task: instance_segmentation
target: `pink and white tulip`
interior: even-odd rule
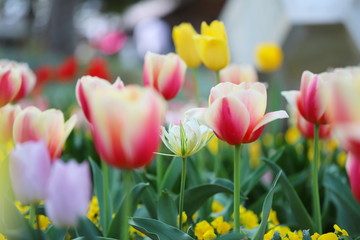
[[[13,127],[13,135],[15,143],[21,143],[32,140],[37,141],[41,140],[44,141],[49,151],[52,161],[60,157],[63,147],[67,138],[74,127],[76,120],[75,116],[72,117],[67,121],[65,123],[63,114],[60,110],[52,109],[42,111],[35,107],[27,107],[18,114],[15,119]]]
[[[351,189],[354,196],[357,201],[360,202],[360,183],[359,185],[360,179],[360,158],[356,156],[351,153],[349,153],[347,159],[346,165],[346,169],[348,174]]]
[[[0,108],[0,143],[5,143],[13,140],[13,126],[15,118],[19,113],[21,110],[20,106],[16,105],[12,105],[8,104]]]
[[[36,203],[45,200],[46,196],[46,187],[49,179],[51,163],[49,154],[44,142],[41,141],[37,142],[29,141],[21,144],[17,144],[10,154],[9,166],[12,185],[16,198],[23,203]]]
[[[177,55],[173,53],[170,53],[166,55],[162,55],[146,52],[143,73],[143,81],[145,86],[150,86],[157,90],[167,101],[175,97],[180,90],[184,82],[186,70],[186,65],[184,61]]]
[[[328,124],[332,122],[330,111],[330,105],[328,101],[324,101],[324,98],[321,93],[321,89],[325,87],[326,82],[316,74],[314,74],[306,70],[302,75],[301,82],[300,91],[283,91],[282,94],[293,107],[308,121],[315,124]]]
[[[313,139],[314,137],[314,124],[310,122],[305,119],[297,112],[295,114],[296,123],[298,128],[303,136],[308,139]],[[326,124],[324,125],[320,125],[319,130],[319,138],[321,139],[325,139],[330,137],[332,128],[332,124]]]
[[[77,81],[76,88],[76,98],[84,113],[84,114],[89,122],[91,121],[91,118],[89,110],[89,98],[89,92],[95,91],[94,90],[94,89],[99,88],[107,88],[105,87],[111,88],[120,89],[124,88],[124,84],[120,78],[118,77],[114,83],[110,84],[107,80],[96,77],[88,76],[83,76]]]
[[[220,71],[220,78],[221,82],[230,82],[235,84],[239,84],[243,82],[256,82],[258,81],[258,77],[256,71],[254,67],[250,65],[242,65],[230,64],[225,68]]]
[[[102,159],[110,165],[116,167],[130,169],[146,166],[152,160],[154,152],[158,150],[161,132],[160,127],[163,121],[165,114],[165,103],[160,95],[150,88],[143,88],[135,86],[127,86],[121,91],[109,88],[100,88],[91,93],[89,100],[89,108],[91,116],[92,130],[95,146]]]
[[[13,101],[17,101],[21,99],[31,92],[34,87],[36,82],[36,78],[34,73],[29,67],[26,63],[20,63],[4,59],[0,61],[0,106],[2,106],[9,102]]]
[[[55,162],[52,168],[51,173],[47,187],[47,192],[45,208],[47,215],[55,226],[66,228],[76,226],[79,218],[86,215],[91,196],[91,179],[89,165],[86,161],[80,164],[73,160],[65,163],[60,160]]]
[[[213,130],[218,138],[232,145],[237,145],[243,143],[249,143],[257,140],[260,136],[266,124],[274,120],[288,117],[287,113],[282,110],[265,114],[267,99],[266,87],[261,83],[242,83],[238,85],[226,82],[228,83],[221,83],[212,88],[209,98],[209,108],[201,110],[201,118],[203,123]]]

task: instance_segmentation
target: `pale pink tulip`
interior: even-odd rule
[[[13,140],[13,126],[15,118],[17,115],[21,110],[20,106],[16,105],[12,105],[8,104],[0,108],[0,143],[4,143]]]
[[[297,112],[295,114],[296,123],[298,128],[303,136],[308,139],[313,139],[314,137],[314,124],[310,122],[305,119]],[[325,139],[330,137],[331,132],[332,128],[332,124],[324,124],[319,126],[319,138],[321,139]]]
[[[10,175],[14,192],[17,199],[23,203],[36,203],[45,200],[46,194],[46,188],[50,172],[51,161],[49,153],[43,141],[37,142],[29,141],[21,144],[17,144],[10,154],[9,166],[10,168]]]
[[[76,122],[76,117],[74,116],[70,118],[66,123],[65,123],[63,114],[60,110],[52,109],[41,111],[35,107],[27,107],[18,114],[15,119],[13,129],[14,141],[17,143],[21,143],[32,140],[37,141],[41,140],[45,142],[49,151],[52,161],[60,157],[64,144],[72,129],[73,129]]]
[[[88,96],[90,91],[91,92],[95,90],[93,89],[100,88],[109,87],[121,90],[120,89],[124,88],[124,84],[120,78],[118,77],[114,83],[110,84],[107,80],[96,77],[88,76],[83,76],[77,81],[76,88],[76,96],[78,103],[81,107],[84,113],[84,114],[89,122],[91,121],[88,103],[89,101]]]
[[[55,226],[66,228],[76,226],[79,218],[86,215],[91,196],[91,179],[89,165],[86,161],[78,165],[74,159],[66,163],[60,160],[55,162],[52,168],[51,173],[47,187],[47,192],[45,208],[47,215]]]
[[[175,97],[180,90],[183,84],[185,77],[186,69],[186,65],[184,61],[177,55],[173,53],[170,53],[166,55],[162,55],[146,52],[143,73],[143,81],[145,86],[150,86],[157,90],[160,94],[161,93],[166,100],[169,100]]]
[[[221,83],[212,88],[209,99],[209,107],[199,111],[202,111],[201,118],[203,123],[213,130],[219,139],[223,140],[232,145],[237,145],[243,143],[249,143],[257,140],[260,136],[265,125],[266,124],[274,120],[289,117],[285,111],[278,111],[265,114],[267,99],[266,87],[261,83],[242,83],[238,85],[226,82],[228,83]]]
[[[360,202],[360,186],[359,181],[360,183],[360,158],[358,157],[357,157],[351,153],[349,153],[347,159],[346,168],[348,175],[351,189],[354,196],[357,201]]]
[[[6,86],[4,79],[0,78],[0,93],[2,88],[6,91],[5,89],[9,89],[8,96],[12,95],[10,88],[12,88],[14,94],[10,101],[17,101],[21,99],[31,92],[35,85],[36,81],[36,77],[33,71],[29,67],[26,63],[20,63],[4,59],[0,61],[0,69],[4,70],[6,80],[6,73],[8,72],[7,79],[11,81],[11,84]],[[5,84],[4,86],[1,86],[1,82],[4,81],[2,84]],[[17,82],[21,81],[19,87],[17,87],[19,83]],[[0,106],[3,105],[0,99]]]
[[[325,86],[326,82],[316,74],[314,74],[306,70],[302,75],[301,82],[300,91],[283,91],[282,94],[293,107],[308,121],[315,124],[329,124],[332,120],[330,114],[330,105],[328,101],[324,101],[324,99],[321,93],[321,89]]]
[[[91,123],[95,146],[102,159],[112,166],[129,169],[141,167],[147,165],[152,160],[154,152],[157,152],[160,141],[160,127],[163,121],[165,114],[165,103],[161,96],[156,93],[152,88],[142,88],[135,86],[127,86],[121,92],[115,89],[109,88],[96,89],[89,97],[89,108],[92,119]]]
[[[258,81],[258,77],[256,71],[254,67],[250,65],[242,65],[230,64],[225,68],[220,71],[220,78],[221,82],[230,82],[235,84],[239,84],[243,82],[256,82]]]

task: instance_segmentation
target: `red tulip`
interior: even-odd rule
[[[297,112],[295,113],[296,123],[298,128],[303,136],[308,139],[313,139],[314,137],[314,124],[310,122],[305,119]],[[329,137],[331,133],[332,127],[332,125],[331,124],[327,124],[325,125],[320,125],[319,132],[319,136],[321,139],[325,139]]]
[[[250,65],[239,65],[233,64],[229,65],[220,71],[220,78],[221,82],[231,82],[235,84],[239,84],[243,82],[256,82],[258,81],[258,77],[255,68]]]
[[[70,81],[74,79],[75,78],[78,71],[78,62],[74,56],[68,56],[58,67],[57,74],[57,78],[62,81]]]
[[[354,196],[357,201],[360,202],[360,183],[359,185],[360,179],[360,158],[358,157],[357,157],[351,153],[349,153],[348,156],[346,165],[346,169],[348,174],[351,189]]]
[[[86,71],[84,75],[87,75],[97,77],[108,80],[111,79],[111,74],[109,68],[108,70],[108,65],[105,59],[104,59],[100,57],[94,57],[90,62]]]
[[[19,113],[22,109],[17,105],[12,105],[8,104],[3,107],[0,108],[0,133],[1,131],[0,138],[0,144],[8,142],[13,140],[13,126],[15,118]]]

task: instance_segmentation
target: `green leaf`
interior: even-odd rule
[[[174,227],[157,220],[145,218],[132,218],[130,221],[130,225],[147,236],[153,240],[175,240],[173,239],[180,240],[195,240],[187,234]]]
[[[101,232],[99,230],[94,224],[94,223],[89,220],[88,218],[84,217],[80,219],[79,224],[77,228],[79,235],[83,236],[88,240],[95,240],[96,238],[96,236],[101,236]]]
[[[65,239],[65,237],[67,233],[65,229],[61,229],[56,227],[52,225],[51,226],[47,228],[46,232],[45,232],[47,239]]]
[[[108,230],[107,236],[115,238],[119,238],[117,237],[120,236],[120,223],[122,214],[124,214],[124,197],[117,212],[110,225],[109,232]],[[149,183],[139,183],[133,187],[131,194],[132,206],[132,208],[130,214],[131,215],[132,215],[136,208],[136,206],[142,196],[142,195],[146,189],[149,185]]]
[[[169,165],[161,183],[161,189],[172,189],[174,186],[180,175],[181,171],[178,170],[182,168],[181,167],[182,164],[179,158],[174,157],[171,161],[170,165]]]
[[[330,195],[332,200],[336,207],[337,213],[336,223],[340,226],[344,228],[348,231],[350,235],[356,235],[360,234],[359,221],[360,223],[360,207],[359,203],[355,200],[347,183],[344,183],[338,174],[332,173],[329,170],[324,177],[323,183],[325,188]]]
[[[100,219],[100,225],[103,230],[105,229],[105,206],[104,199],[103,194],[104,196],[103,185],[103,176],[101,170],[97,164],[94,160],[90,158],[89,160],[91,167],[93,176],[94,192],[98,200],[99,205]]]
[[[228,233],[230,234],[223,235],[215,239],[218,240],[234,240],[245,239],[247,235],[246,235],[242,233]]]
[[[299,228],[301,228],[305,229],[310,228],[311,231],[314,232],[314,227],[313,222],[310,216],[297,193],[294,188],[289,181],[285,173],[283,173],[280,178],[280,183],[285,194],[287,198],[291,209],[292,215],[296,221],[298,225]],[[281,168],[274,163],[267,160],[263,160],[270,168],[274,173],[279,173],[277,172],[282,171]]]
[[[282,171],[279,171],[274,181],[273,182],[272,186],[264,200],[262,211],[262,215],[263,214],[261,222],[259,226],[256,234],[253,240],[263,240],[265,233],[271,208],[272,206],[273,197],[276,185],[279,179],[282,174]]]
[[[158,215],[158,219],[163,222],[172,226],[176,227],[177,225],[177,219],[178,211],[176,207],[175,203],[167,191],[163,191],[159,199],[158,210],[157,208]]]
[[[158,198],[157,198],[158,196],[154,189],[150,186],[145,191],[142,198],[144,206],[145,206],[151,218],[157,219],[157,208]]]
[[[94,239],[99,240],[118,240],[115,238],[101,237],[97,236],[95,237],[94,238]],[[76,238],[72,239],[74,240],[88,240],[88,238],[84,237],[78,237]]]

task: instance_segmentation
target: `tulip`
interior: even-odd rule
[[[283,91],[282,94],[287,100],[291,106],[299,112],[303,118],[310,122],[314,124],[328,124],[332,122],[330,111],[330,105],[328,101],[324,101],[323,97],[321,93],[321,88],[326,84],[323,78],[319,78],[319,75],[312,73],[306,70],[302,75],[301,82],[300,91]]]
[[[87,75],[97,77],[108,80],[109,79],[111,79],[111,73],[107,62],[104,58],[98,57],[94,57],[96,58],[91,59],[87,68],[84,75]]]
[[[1,131],[0,138],[0,143],[5,143],[13,140],[13,126],[15,118],[19,113],[21,110],[20,106],[16,105],[12,105],[8,104],[1,108],[0,109],[0,133]]]
[[[153,157],[153,153],[157,151],[160,141],[160,127],[165,115],[165,105],[164,101],[155,91],[150,88],[142,88],[135,86],[127,86],[121,91],[111,88],[99,88],[92,92],[89,98],[89,107],[91,118],[92,130],[95,146],[102,159],[110,165],[119,168],[131,169],[145,166],[150,163]]]
[[[14,141],[17,143],[21,143],[32,140],[37,141],[41,140],[45,142],[49,151],[52,161],[60,157],[62,150],[64,144],[72,129],[73,129],[76,122],[76,117],[72,117],[65,123],[63,114],[60,110],[52,109],[42,111],[35,107],[30,106],[21,111],[16,117],[14,123],[13,129]]]
[[[295,114],[296,123],[298,128],[303,136],[308,139],[313,139],[314,137],[314,124],[306,120],[297,112]],[[329,138],[332,128],[332,124],[327,124],[325,125],[320,125],[319,130],[319,137],[320,139],[324,139]]]
[[[48,182],[45,208],[47,215],[55,226],[63,227],[64,228],[73,227],[77,226],[78,218],[86,215],[91,196],[91,179],[89,166],[87,162],[79,164],[73,160],[65,163],[60,160],[55,162],[52,168],[50,177]]]
[[[71,81],[75,78],[78,71],[79,65],[78,60],[73,56],[68,56],[58,67],[57,72],[57,76],[58,80],[63,81]]]
[[[274,43],[261,43],[257,45],[255,54],[257,67],[260,71],[269,73],[270,72],[276,71],[277,69],[281,67],[283,59],[283,54],[281,49],[280,46]]]
[[[220,71],[220,78],[221,82],[230,82],[235,84],[239,84],[243,82],[256,82],[258,81],[258,77],[256,72],[254,68],[250,65],[240,65],[232,64]]]
[[[120,78],[118,77],[115,82],[111,85],[107,80],[96,77],[88,76],[83,76],[77,81],[76,88],[76,96],[77,100],[83,111],[88,121],[90,122],[90,115],[88,103],[89,102],[88,97],[89,92],[95,91],[93,90],[100,87],[112,87],[118,89],[122,89],[124,86],[124,84]]]
[[[206,24],[206,22],[202,22],[201,27],[201,35],[194,36],[197,51],[202,61],[206,67],[214,71],[218,71],[222,69],[228,65],[230,61],[230,55],[224,23],[216,20],[209,25]]]
[[[51,161],[49,153],[43,141],[36,142],[32,141],[28,141],[21,144],[17,144],[10,154],[9,166],[10,168],[10,175],[14,192],[17,199],[24,203],[37,203],[46,199],[46,188],[50,172]]]
[[[238,85],[226,82],[228,83],[221,83],[212,88],[209,99],[209,107],[203,110],[202,119],[205,125],[212,129],[218,138],[232,145],[238,145],[242,143],[249,143],[257,140],[260,136],[265,125],[266,124],[274,120],[289,117],[285,111],[278,111],[265,114],[267,98],[266,89],[263,83],[242,83]]]
[[[171,53],[164,55],[155,54],[148,51],[145,56],[145,60],[143,74],[143,80],[145,86],[151,86],[159,92],[167,100],[174,98],[180,90],[184,82],[185,75],[186,69],[186,65],[184,62],[178,55]]]
[[[350,186],[353,194],[355,198],[359,203],[360,201],[360,187],[359,183],[360,179],[360,158],[356,156],[351,153],[350,152],[347,159],[346,168],[350,182]]]
[[[196,68],[201,64],[201,60],[196,48],[194,37],[197,34],[193,27],[190,23],[182,23],[179,25],[174,27],[172,32],[172,36],[177,54],[184,60],[188,67],[192,68]]]

